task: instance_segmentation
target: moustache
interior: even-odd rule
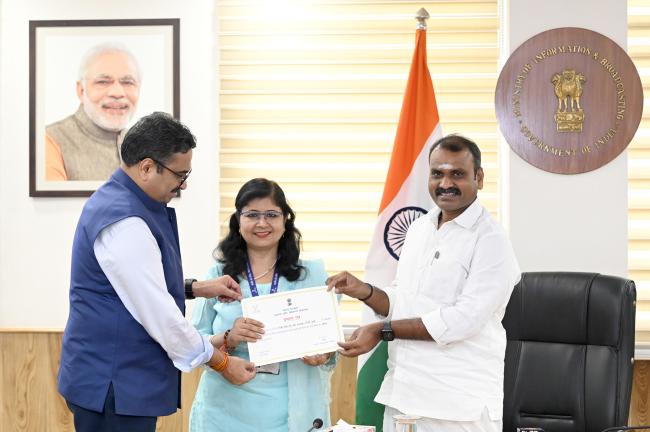
[[[450,187],[452,188],[443,189],[445,188],[436,188],[435,191],[436,196],[440,196],[442,194],[448,193],[452,193],[455,195],[459,195],[462,193],[461,192],[458,188],[454,187]]]
[[[101,107],[107,109],[121,109],[126,110],[131,108],[130,104],[126,101],[122,101],[121,99],[115,99],[117,100],[112,100],[109,102],[105,102],[101,104]]]

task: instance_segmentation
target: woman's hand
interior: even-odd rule
[[[228,334],[227,341],[225,341],[228,348],[235,348],[240,342],[255,342],[260,339],[261,339],[264,333],[264,324],[254,319],[243,317],[241,317],[236,319],[231,330]]]
[[[328,362],[334,353],[333,351],[329,353],[322,354],[318,354],[311,356],[307,356],[300,358],[304,363],[311,366],[319,366],[324,364]]]

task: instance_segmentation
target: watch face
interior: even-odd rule
[[[382,340],[387,341],[393,341],[394,339],[394,335],[390,322],[385,322],[381,332]]]

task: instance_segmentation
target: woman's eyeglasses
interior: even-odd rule
[[[282,216],[284,214],[281,212],[272,210],[266,211],[257,211],[252,210],[246,211],[240,213],[241,217],[243,217],[249,220],[253,220],[258,221],[263,217],[267,220],[271,221],[276,219]]]

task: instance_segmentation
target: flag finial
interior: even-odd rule
[[[418,22],[416,26],[416,29],[421,30],[426,30],[427,28],[426,20],[430,17],[429,13],[424,8],[420,8],[417,12],[415,16]]]

